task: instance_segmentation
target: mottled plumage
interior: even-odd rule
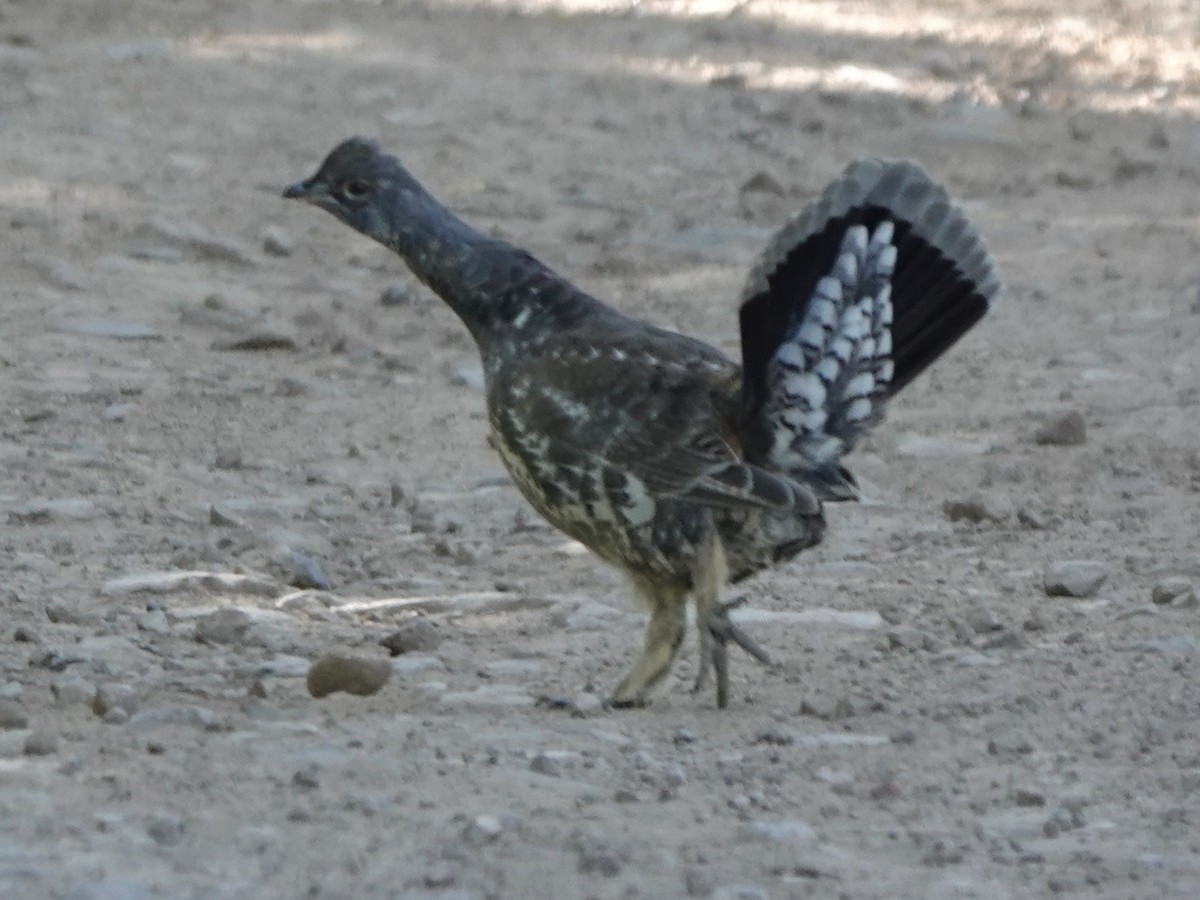
[[[683,639],[687,597],[696,603],[701,649],[698,688],[715,665],[719,706],[727,701],[726,643],[731,639],[763,661],[767,656],[728,619],[722,588],[819,542],[825,529],[821,501],[854,497],[854,481],[841,462],[864,432],[882,419],[885,402],[981,318],[1000,286],[982,241],[937,185],[915,164],[865,160],[854,164],[771,242],[749,277],[741,305],[742,367],[703,342],[625,316],[576,288],[525,252],[472,229],[434,200],[396,160],[360,138],[336,147],[314,176],[287,189],[285,196],[306,199],[392,249],[457,312],[475,339],[483,359],[491,436],[522,495],[550,522],[625,573],[652,614],[642,654],[613,696],[615,705],[637,704],[667,671]]]

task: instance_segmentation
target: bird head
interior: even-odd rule
[[[302,200],[327,211],[362,233],[386,244],[393,238],[393,223],[387,221],[387,214],[401,205],[403,194],[417,188],[416,183],[395,157],[386,154],[373,141],[353,136],[339,144],[326,158],[316,173],[308,179],[290,185],[283,191],[283,197]]]

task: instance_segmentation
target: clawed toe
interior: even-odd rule
[[[729,611],[744,604],[748,598],[742,596],[717,606],[709,617],[707,629],[702,630],[699,669],[693,691],[699,691],[706,685],[710,667],[716,674],[718,708],[724,709],[728,703],[728,645],[731,640],[761,664],[768,666],[773,665],[770,657],[757,643],[729,618]]]

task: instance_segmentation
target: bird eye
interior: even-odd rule
[[[361,199],[369,194],[371,190],[371,186],[369,182],[359,179],[355,179],[342,183],[341,191],[348,199]]]

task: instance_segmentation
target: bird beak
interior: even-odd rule
[[[292,199],[309,200],[312,196],[312,179],[297,182],[285,188],[282,194],[283,198]]]

